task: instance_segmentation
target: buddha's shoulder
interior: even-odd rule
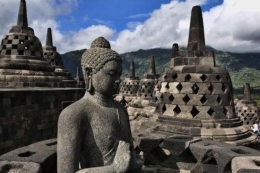
[[[88,99],[83,98],[71,104],[64,109],[62,111],[60,115],[61,116],[69,116],[71,115],[75,117],[79,117],[86,116],[90,110],[90,107],[92,107],[91,101]]]

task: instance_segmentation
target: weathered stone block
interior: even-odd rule
[[[177,156],[181,154],[185,150],[189,147],[189,143],[195,139],[191,137],[179,136],[175,136],[173,137],[169,137],[163,140],[162,147],[168,149],[172,155],[176,155]]]
[[[0,172],[3,173],[11,172],[14,173],[42,173],[42,171],[40,165],[36,163],[30,162],[8,161],[0,161]]]
[[[199,60],[199,64],[202,65],[208,65],[212,67],[216,66],[215,65],[215,59],[212,57],[200,57]]]
[[[0,156],[0,160],[11,161],[28,162],[32,162],[40,164],[44,172],[56,173],[56,145],[57,143],[55,139],[51,139],[51,140],[44,141],[33,144],[27,147],[22,147]]]
[[[258,156],[239,156],[241,157],[236,157],[232,159],[232,164],[231,162],[232,168],[232,173],[259,173],[260,171],[260,157]]]

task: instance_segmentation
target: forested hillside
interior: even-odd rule
[[[252,88],[260,88],[260,53],[243,53],[241,54],[218,51],[208,46],[208,50],[214,50],[216,57],[216,64],[223,67],[227,68],[230,72],[233,83],[233,87],[237,89],[243,87],[245,82],[249,82]],[[171,55],[171,49],[165,49],[157,48],[155,49],[141,50],[125,53],[121,55],[123,59],[123,73],[122,78],[127,77],[131,59],[134,60],[136,69],[136,75],[140,77],[147,71],[149,63],[149,59],[152,55],[155,56],[156,66],[157,73],[162,74],[164,70],[164,68],[168,66]],[[74,77],[76,74],[76,68],[80,66],[80,60],[82,53],[86,50],[77,50],[79,51],[74,51],[66,53],[62,55],[63,59],[64,65],[72,74]]]

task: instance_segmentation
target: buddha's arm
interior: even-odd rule
[[[74,111],[68,110],[62,112],[59,118],[58,123],[58,134],[57,155],[57,161],[58,173],[73,173],[79,170],[79,161],[80,153],[81,149],[82,137],[84,130],[81,124],[81,114],[77,115]]]

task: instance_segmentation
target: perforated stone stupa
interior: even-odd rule
[[[136,97],[128,104],[127,110],[130,117],[130,124],[132,128],[133,129],[134,129],[142,124],[143,122],[148,120],[147,118],[151,116],[152,116],[155,110],[156,106],[153,101],[153,92],[156,85],[160,76],[161,75],[156,74],[155,61],[154,56],[150,57],[150,62],[149,66],[148,71],[145,75],[144,73],[144,78],[140,80],[139,85],[139,86]],[[146,117],[146,118],[137,118],[140,116],[141,117]],[[137,122],[137,119],[141,120]]]
[[[62,59],[61,55],[57,52],[57,50],[55,46],[53,46],[52,32],[51,28],[49,28],[47,29],[46,46],[43,47],[43,55],[46,60],[51,66],[55,67],[55,74],[61,78],[62,82],[66,84],[67,87],[76,87],[77,85],[77,81],[72,77],[71,76],[70,72],[64,68]]]
[[[244,87],[244,95],[242,100],[238,100],[236,105],[235,108],[237,116],[240,117],[243,122],[244,125],[248,125],[250,126],[256,123],[257,124],[259,124],[259,113],[256,101],[252,100],[251,98],[251,94],[250,87],[249,83],[246,83]]]
[[[188,46],[188,51],[178,51],[178,44],[174,44],[170,68],[166,69],[161,78],[161,83],[155,90],[155,95],[154,100],[157,104],[156,112],[159,116],[155,123],[150,122],[143,125],[147,127],[153,127],[155,131],[169,135],[175,134],[195,137],[210,138],[220,141],[226,141],[240,145],[255,139],[247,129],[242,125],[242,121],[236,115],[234,110],[233,95],[233,89],[229,74],[227,70],[216,66],[214,54],[212,51],[207,51],[205,45],[203,21],[201,8],[198,5],[192,8]]]
[[[153,95],[154,86],[155,86],[157,82],[160,75],[156,74],[155,64],[155,60],[153,55],[150,59],[150,64],[148,72],[144,75],[144,78],[140,80],[139,85],[139,87],[137,93],[137,97],[139,97],[144,100],[148,100],[152,99]]]
[[[134,62],[132,59],[130,66],[130,73],[129,77],[125,78],[124,81],[121,82],[120,87],[119,93],[115,99],[118,100],[122,100],[120,99],[124,96],[126,101],[130,102],[131,101],[136,97],[140,80],[138,76],[137,78],[135,75],[135,67]]]
[[[18,17],[17,24],[11,28],[8,34],[4,36],[1,43],[0,50],[0,87],[57,87],[62,86],[60,78],[56,77],[54,73],[53,74],[55,67],[50,66],[43,57],[43,51],[42,46],[40,41],[34,34],[34,30],[28,26],[26,6],[26,0],[21,0],[20,5]]]

